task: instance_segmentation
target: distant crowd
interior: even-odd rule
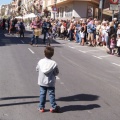
[[[30,44],[32,45],[36,45],[36,47],[38,43],[38,39],[41,34],[43,34],[43,43],[45,44],[48,39],[53,38],[51,39],[56,39],[56,37],[62,38],[64,40],[73,41],[83,46],[86,44],[91,47],[102,46],[106,47],[107,51],[107,53],[114,55],[115,53],[115,49],[117,49],[116,55],[119,57],[120,55],[120,25],[117,20],[117,18],[115,18],[111,21],[106,20],[100,21],[95,18],[90,18],[85,20],[83,19],[75,20],[77,19],[73,18],[70,20],[56,20],[49,18],[42,19],[42,18],[37,17],[31,22],[30,26],[33,31],[33,36],[32,36]],[[7,29],[9,34],[13,33],[13,32],[17,34],[15,35],[20,37],[23,36],[24,38],[25,26],[24,21],[22,20],[18,20],[14,18],[15,19],[6,19],[8,20],[3,19],[0,23],[0,26],[3,30],[6,29],[6,22],[7,24]]]

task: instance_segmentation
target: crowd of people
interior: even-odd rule
[[[100,21],[95,18],[95,19],[90,18],[86,20],[82,19],[78,20],[75,20],[74,18],[70,20],[54,20],[48,19],[43,22],[47,24],[48,24],[49,28],[51,26],[52,32],[53,34],[49,34],[53,36],[53,37],[56,36],[55,32],[56,34],[57,32],[57,36],[65,40],[72,41],[76,42],[77,43],[82,46],[83,46],[86,44],[89,46],[94,47],[98,46],[102,46],[106,48],[107,52],[108,53],[114,55],[114,54],[118,56],[119,58],[120,54],[120,25],[117,20],[117,18],[115,18],[111,21],[110,22],[106,20]],[[52,33],[50,32],[47,29],[47,32],[45,31],[44,30],[45,29],[43,25],[42,28],[43,26],[43,33],[45,37],[44,36],[44,40],[46,36],[46,33]],[[117,53],[116,51],[117,48]]]
[[[8,18],[8,19],[3,18],[5,19],[1,20],[0,24],[0,28],[4,30],[8,30],[8,34],[16,34],[16,37],[20,37],[23,36],[24,38],[24,34],[25,28],[24,21],[21,19],[19,19],[19,20],[15,18],[10,18],[12,19]]]
[[[73,41],[77,43],[82,46],[83,46],[86,44],[91,47],[102,46],[106,47],[107,51],[107,53],[114,55],[115,53],[115,48],[117,48],[117,55],[119,58],[120,54],[120,25],[117,20],[117,18],[115,18],[111,21],[109,21],[105,20],[101,21],[95,18],[84,19],[80,19],[76,20],[74,17],[70,20],[56,20],[49,18],[47,18],[43,19],[37,16],[31,23],[30,26],[33,31],[33,36],[32,36],[30,44],[33,45],[38,46],[38,39],[41,34],[43,34],[43,41],[42,41],[45,45],[48,40],[48,45],[50,45],[50,39],[54,39],[57,37],[58,37],[64,40]],[[20,37],[22,36],[24,37],[25,28],[25,24],[23,20],[18,20],[14,18],[15,19],[6,19],[8,20],[3,19],[2,24],[2,28],[4,31],[6,22],[7,22],[8,32],[9,34],[14,33],[16,33],[16,37]]]

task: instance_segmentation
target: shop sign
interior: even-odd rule
[[[117,4],[110,4],[110,10],[118,11],[119,9],[119,5]]]
[[[57,7],[53,6],[55,7],[52,7],[52,11],[57,12]]]
[[[88,17],[93,17],[93,7],[92,6],[88,6],[88,10],[87,11]]]
[[[118,4],[119,0],[109,0],[111,4]]]

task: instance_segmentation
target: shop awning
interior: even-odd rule
[[[23,16],[24,20],[26,18],[34,18],[38,15],[33,14],[35,13],[31,13]]]
[[[112,11],[108,8],[104,9],[103,10],[103,14],[110,16],[112,16],[113,12],[113,11]],[[119,11],[115,11],[114,10],[114,14],[118,14]]]

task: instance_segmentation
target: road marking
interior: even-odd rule
[[[69,47],[73,49],[75,48],[71,46],[70,46]]]
[[[22,44],[23,43],[25,42],[21,40]]]
[[[85,53],[90,52],[92,52],[95,51],[93,52],[97,51],[101,51],[99,50],[89,50],[84,52],[87,52]]]
[[[93,55],[93,57],[100,59],[103,59],[99,57]]]
[[[115,63],[112,63],[112,64],[120,67],[120,65]]]
[[[80,52],[85,53],[87,52],[80,50],[79,49]]]
[[[28,49],[33,55],[34,53],[29,47]]]
[[[78,45],[80,46],[73,46],[76,47],[84,47],[82,48],[87,47],[89,46],[82,46]]]
[[[57,75],[56,78],[58,81],[60,79]]]
[[[113,55],[107,55],[105,56],[98,56],[101,57],[109,57],[110,56],[111,57]]]
[[[62,85],[64,85],[64,83],[62,82],[59,83]]]

